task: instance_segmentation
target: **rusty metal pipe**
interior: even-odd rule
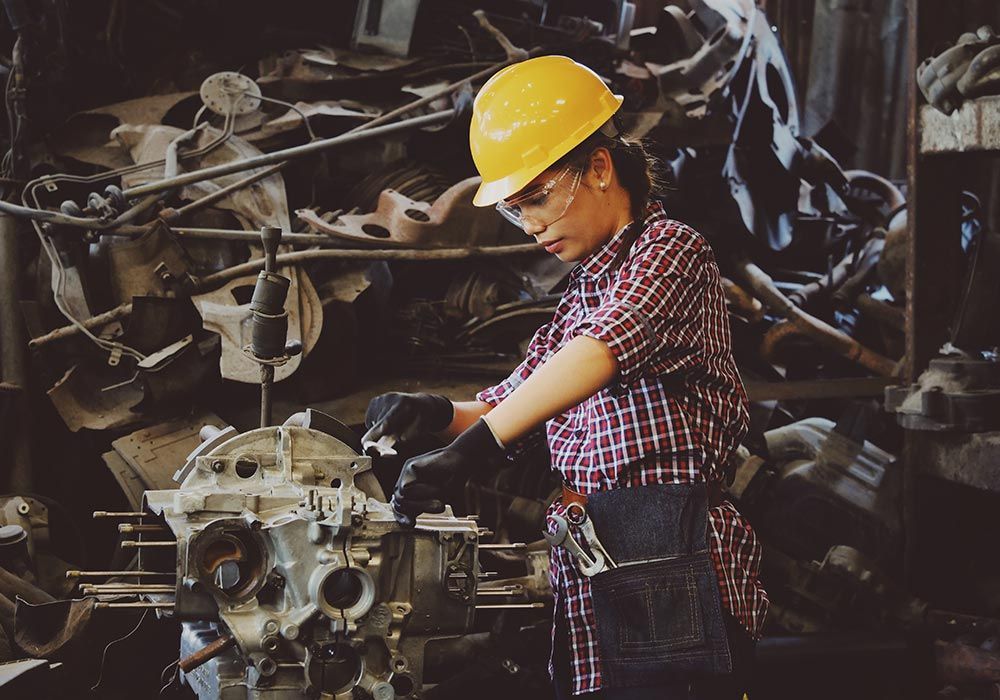
[[[224,198],[233,192],[279,172],[285,167],[286,163],[280,163],[263,169],[247,177],[223,187],[216,191],[177,209],[170,209],[160,213],[160,217],[166,221],[170,221],[209,205]]]
[[[284,265],[320,260],[403,260],[410,261],[459,260],[479,258],[489,258],[540,252],[542,249],[535,243],[504,246],[465,248],[406,250],[309,250],[282,254],[277,256],[277,264]],[[200,291],[213,289],[234,278],[260,271],[265,263],[262,259],[256,259],[201,278],[197,286]]]
[[[801,332],[828,349],[882,376],[893,376],[896,371],[896,362],[873,351],[859,343],[851,337],[821,320],[812,316],[798,307],[774,285],[773,280],[760,267],[748,260],[742,260],[737,264],[738,271],[747,283],[755,296],[771,309],[785,318]]]
[[[875,299],[868,294],[860,294],[855,301],[858,308],[863,314],[900,331],[905,331],[905,313],[904,309],[893,306],[883,301]]]
[[[22,339],[23,335],[20,310],[18,306],[19,270],[16,232],[17,220],[8,215],[0,214],[0,377],[6,384],[24,388],[27,375],[27,359]]]
[[[743,288],[727,278],[723,277],[721,281],[725,298],[731,305],[750,321],[757,322],[763,319],[764,315],[764,308],[760,301],[752,296]]]
[[[126,197],[145,195],[252,169],[312,155],[340,146],[445,122],[454,116],[456,110],[449,109],[392,123],[356,131],[298,146],[181,174],[177,176],[126,189],[123,192]]]
[[[189,673],[200,666],[214,658],[235,645],[236,641],[235,637],[231,635],[224,635],[192,654],[178,662],[178,667],[185,673]]]

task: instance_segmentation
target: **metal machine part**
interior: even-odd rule
[[[950,357],[931,359],[929,367],[919,378],[916,384],[900,387],[887,387],[885,393],[885,407],[887,411],[895,413],[901,426],[910,430],[977,432],[1000,430],[1000,363],[993,360]]]
[[[825,418],[814,417],[765,432],[767,457],[749,456],[738,469],[731,490],[763,539],[796,559],[820,559],[830,547],[840,544],[853,546],[883,562],[897,553],[901,530],[896,499],[899,471],[894,469],[895,457],[871,443],[846,434],[847,430]]]
[[[955,44],[936,56],[926,58],[917,69],[917,84],[927,101],[937,109],[947,114],[952,114],[963,100],[997,93],[1000,82],[1000,39],[990,26],[982,26],[975,33],[969,32],[962,34]]]
[[[179,489],[146,492],[146,508],[162,517],[177,540],[177,581],[174,594],[148,594],[149,600],[173,604],[173,615],[182,621],[181,658],[187,659],[229,634],[237,643],[182,675],[200,698],[242,698],[359,697],[418,697],[422,682],[424,645],[429,641],[462,635],[472,625],[478,577],[478,527],[474,521],[445,515],[420,517],[414,532],[400,530],[370,470],[370,460],[336,438],[312,428],[287,426],[258,429],[234,436],[199,456]]]

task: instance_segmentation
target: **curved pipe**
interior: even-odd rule
[[[756,297],[774,311],[788,320],[802,333],[813,339],[819,344],[842,356],[863,366],[873,372],[882,376],[895,376],[897,362],[883,356],[862,345],[848,335],[800,309],[786,296],[776,288],[771,278],[760,268],[748,260],[744,260],[737,263],[737,268]]]
[[[796,328],[789,320],[783,320],[775,323],[764,333],[759,350],[761,357],[771,364],[782,364],[776,357],[778,348],[786,339],[795,336],[804,336],[800,329]]]
[[[763,319],[764,315],[763,305],[743,288],[728,278],[722,277],[721,280],[725,297],[728,302],[738,311],[749,320],[753,322],[758,322]]]
[[[890,212],[894,212],[905,205],[906,201],[900,189],[887,179],[869,171],[857,169],[844,172],[850,187],[860,186],[882,196],[887,205]]]

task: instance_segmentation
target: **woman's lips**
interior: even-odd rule
[[[546,252],[554,254],[559,252],[562,248],[562,238],[557,240],[549,243],[544,244],[544,248]]]

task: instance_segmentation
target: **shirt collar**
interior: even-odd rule
[[[613,236],[597,250],[581,261],[574,270],[578,275],[585,275],[593,278],[597,278],[608,272],[611,265],[622,248],[625,238],[624,234],[635,222],[630,222]],[[644,230],[657,221],[665,219],[666,215],[661,203],[656,200],[647,204],[646,216],[643,222]]]

